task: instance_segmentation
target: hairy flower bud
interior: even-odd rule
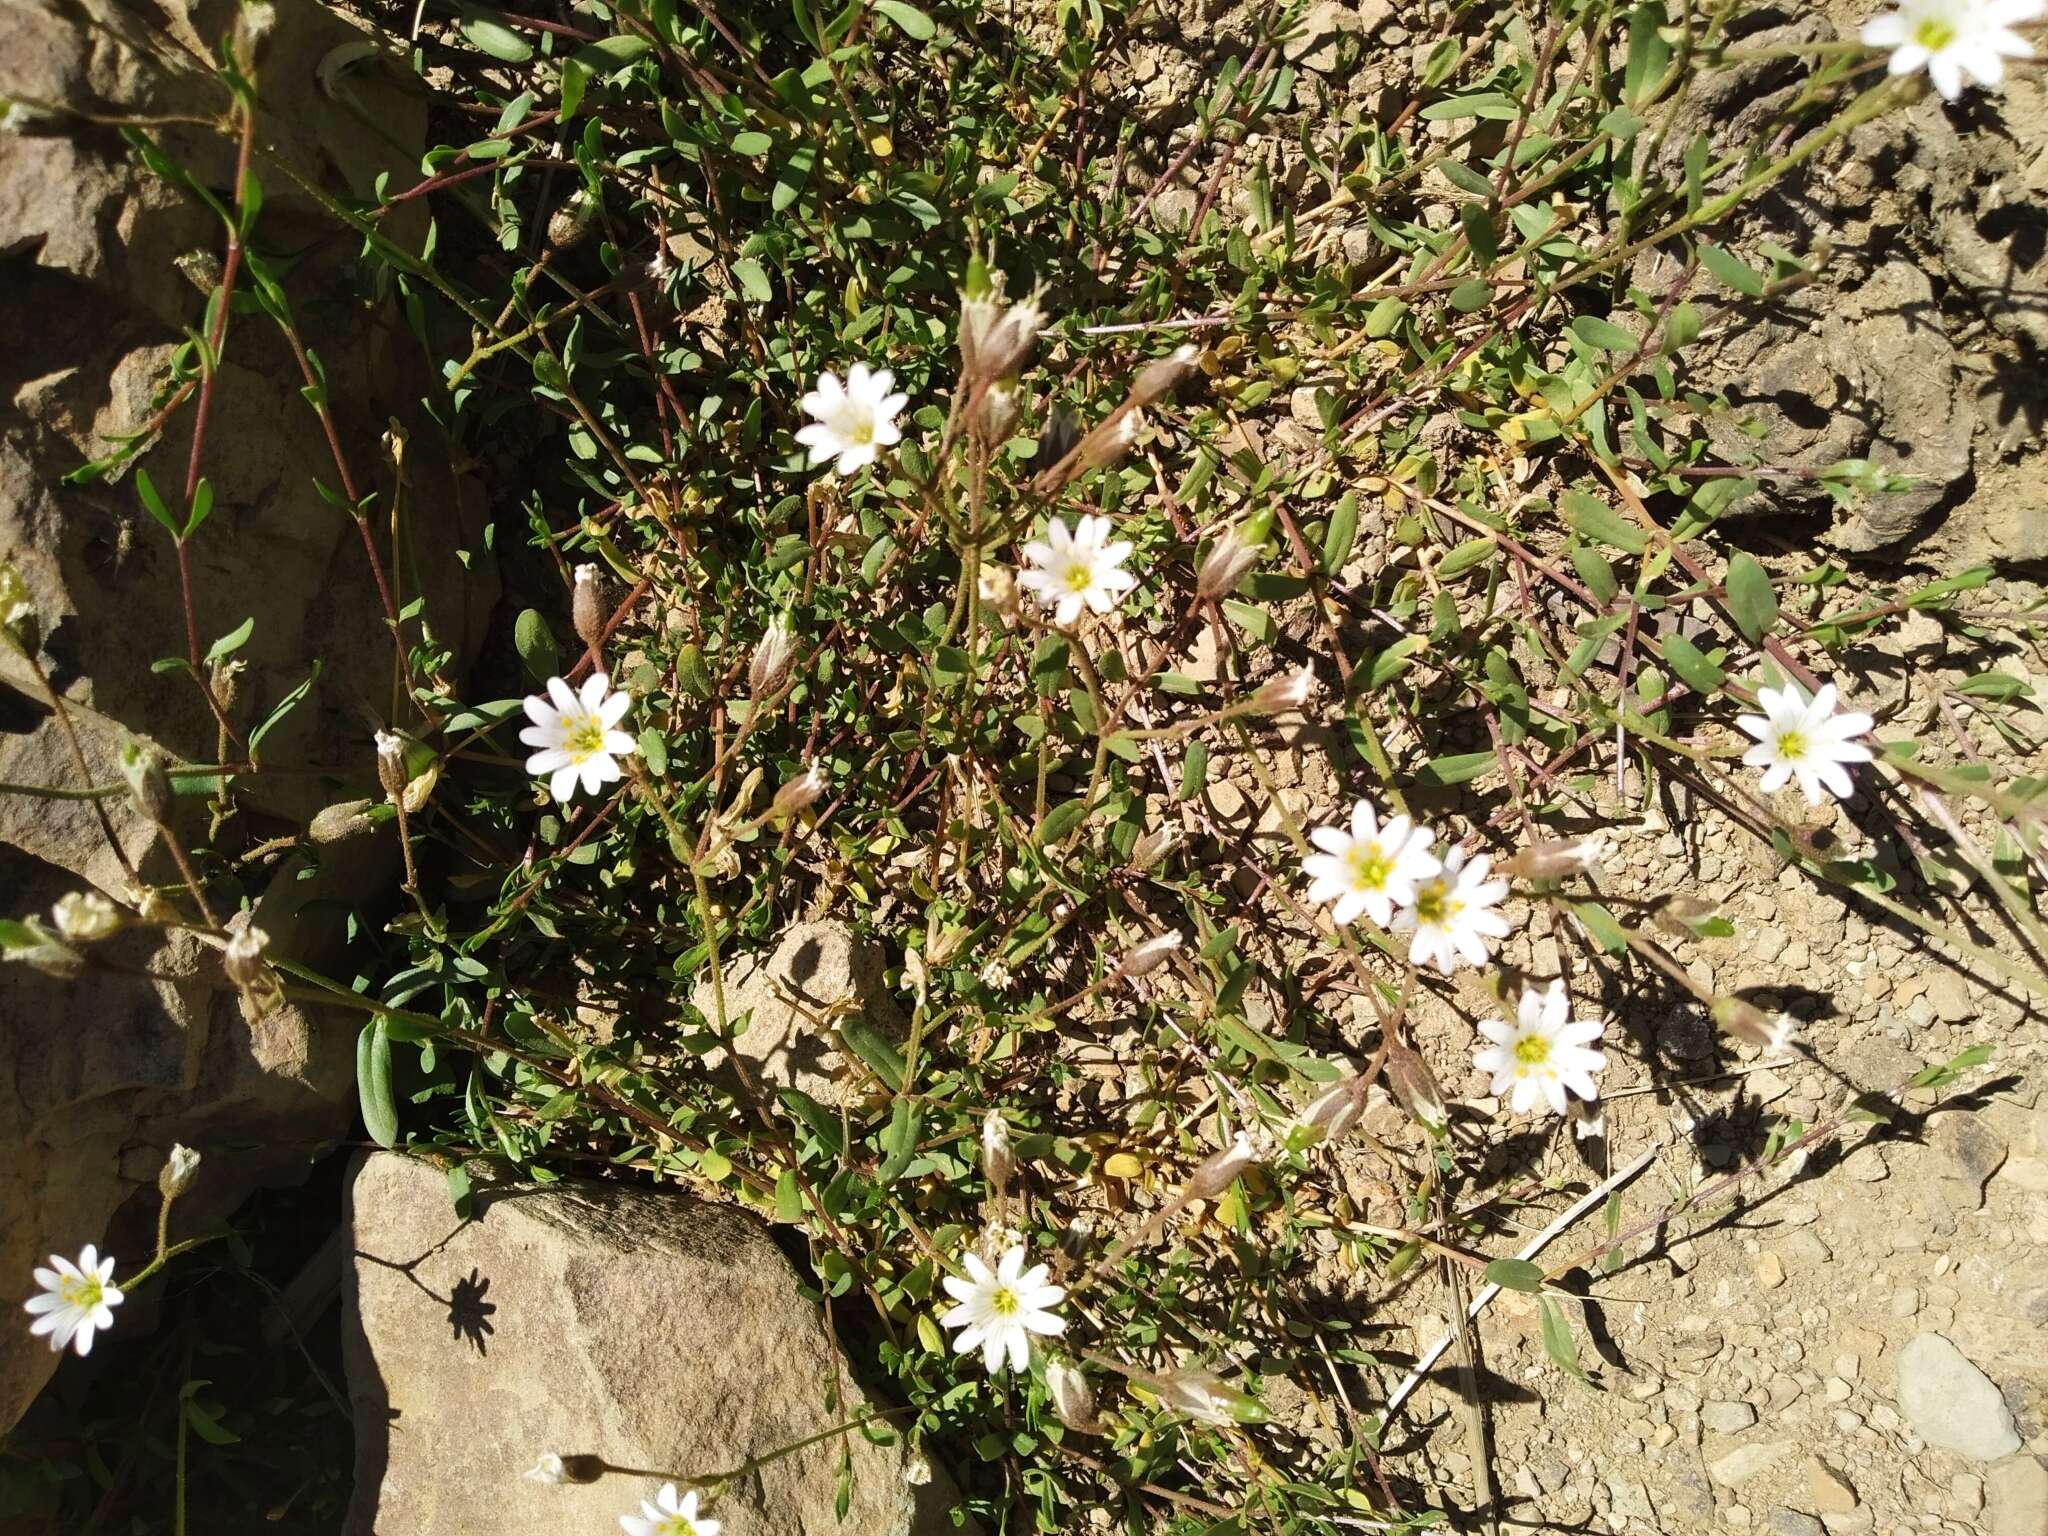
[[[1182,1197],[1188,1201],[1211,1199],[1225,1190],[1246,1170],[1266,1160],[1269,1152],[1263,1145],[1264,1137],[1255,1140],[1248,1132],[1240,1131],[1230,1146],[1210,1156],[1191,1172],[1182,1189]]]
[[[154,748],[130,740],[122,746],[118,755],[119,767],[130,788],[139,809],[150,822],[160,828],[169,827],[174,802],[172,789],[160,755]]]
[[[777,695],[789,677],[795,660],[794,641],[787,620],[779,616],[769,626],[756,646],[749,664],[748,679],[750,696],[757,701]]]
[[[1046,1384],[1055,1414],[1066,1427],[1083,1433],[1096,1433],[1100,1426],[1093,1392],[1081,1368],[1061,1360],[1048,1362],[1045,1373]]]
[[[1016,1168],[1007,1122],[998,1110],[990,1109],[984,1116],[981,1128],[981,1158],[984,1174],[991,1192],[1000,1199],[1006,1191]]]
[[[772,814],[782,817],[792,816],[814,804],[826,793],[829,786],[824,776],[814,764],[785,782],[778,788],[772,803]]]
[[[1419,1055],[1398,1039],[1390,1039],[1387,1043],[1384,1068],[1390,1088],[1412,1118],[1433,1136],[1443,1134],[1448,1125],[1448,1113],[1441,1090],[1428,1066]]]
[[[1341,1080],[1309,1103],[1295,1119],[1295,1127],[1304,1132],[1303,1143],[1310,1144],[1318,1140],[1336,1141],[1343,1138],[1358,1121],[1365,1106],[1369,1082],[1365,1076],[1351,1075]]]
[[[1258,561],[1262,553],[1261,546],[1247,538],[1242,525],[1232,525],[1216,538],[1200,561],[1197,571],[1196,592],[1199,599],[1210,601],[1229,595]]]
[[[1144,1384],[1156,1392],[1163,1406],[1180,1416],[1220,1427],[1247,1420],[1257,1421],[1264,1416],[1253,1398],[1225,1383],[1217,1372],[1206,1369],[1188,1369],[1167,1376],[1143,1378]]]
[[[264,957],[270,938],[264,930],[249,923],[230,937],[223,953],[225,970],[230,980],[240,987],[247,988],[255,986],[267,978],[267,965]]]
[[[1198,369],[1200,349],[1191,343],[1181,346],[1167,358],[1155,360],[1138,373],[1132,384],[1130,397],[1134,406],[1149,405],[1173,392]]]
[[[1138,979],[1157,969],[1182,947],[1184,937],[1176,930],[1143,941],[1124,955],[1112,973],[1111,981]]]
[[[574,569],[572,595],[572,629],[594,654],[602,644],[604,626],[599,570],[593,563],[580,563]]]
[[[969,427],[976,439],[985,445],[999,445],[1007,441],[1013,431],[1019,412],[1018,389],[1014,382],[998,379],[987,386],[969,413]]]
[[[124,914],[103,895],[96,892],[69,892],[55,903],[52,914],[58,935],[71,944],[89,943],[110,936],[124,924]]]
[[[1018,603],[1015,574],[1009,566],[993,562],[982,562],[977,573],[977,594],[981,604],[1007,618],[1014,618],[1018,610]]]
[[[1249,713],[1264,715],[1280,714],[1299,709],[1305,704],[1314,691],[1315,679],[1311,668],[1303,667],[1266,681],[1244,705]]]
[[[595,218],[598,205],[585,189],[579,188],[560,204],[551,216],[546,229],[546,240],[550,248],[557,250],[573,247],[586,237]]]
[[[38,648],[40,640],[39,618],[24,580],[14,561],[0,562],[0,631],[24,652],[32,653]]]
[[[1082,472],[1112,467],[1121,462],[1134,442],[1142,424],[1142,411],[1133,406],[1102,422],[1081,441],[1077,465]]]
[[[1130,868],[1140,872],[1147,871],[1156,865],[1177,847],[1184,838],[1180,828],[1166,823],[1141,835],[1134,844],[1130,857]]]
[[[398,805],[403,803],[408,780],[404,760],[403,743],[395,733],[379,730],[374,737],[379,782],[391,804]]]
[[[1595,834],[1582,839],[1545,839],[1529,844],[1498,866],[1498,872],[1514,879],[1549,882],[1582,876],[1597,877],[1603,859],[1609,851],[1608,839],[1602,834]]]
[[[1745,1000],[1731,995],[1714,997],[1710,1006],[1711,1015],[1716,1026],[1737,1042],[1759,1048],[1769,1055],[1781,1054],[1789,1047],[1796,1034],[1796,1023],[1789,1014],[1781,1012],[1773,1019]]]
[[[164,1200],[172,1200],[183,1194],[194,1182],[202,1155],[194,1149],[174,1143],[159,1173],[158,1186]]]

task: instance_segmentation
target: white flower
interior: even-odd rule
[[[1026,543],[1023,553],[1033,567],[1019,576],[1018,581],[1042,606],[1052,609],[1057,624],[1072,624],[1085,606],[1096,614],[1108,614],[1125,591],[1136,585],[1136,577],[1121,568],[1134,549],[1130,541],[1111,540],[1112,525],[1107,517],[1084,513],[1071,532],[1059,516],[1049,519],[1045,540]]]
[[[1967,78],[1987,87],[1999,87],[2004,77],[2004,58],[2032,58],[2035,52],[2029,42],[2010,29],[2016,24],[2038,20],[2047,8],[2042,0],[1900,0],[1897,10],[1871,19],[1862,27],[1861,40],[1868,47],[1890,50],[1889,74],[1900,77],[1925,68],[1939,93],[1950,102],[1960,97]]]
[[[1338,925],[1349,925],[1365,912],[1382,928],[1392,920],[1395,908],[1413,902],[1419,883],[1437,874],[1442,865],[1430,851],[1434,835],[1412,823],[1407,815],[1397,815],[1382,826],[1371,803],[1362,799],[1354,803],[1349,834],[1338,827],[1320,827],[1310,832],[1310,841],[1323,852],[1305,857],[1302,871],[1311,878],[1310,900],[1336,904],[1331,916]]]
[[[1409,957],[1416,966],[1433,965],[1446,975],[1454,969],[1459,956],[1473,966],[1484,965],[1492,953],[1489,942],[1507,936],[1508,924],[1500,913],[1493,910],[1508,894],[1508,882],[1487,879],[1491,858],[1481,854],[1468,863],[1462,849],[1452,848],[1439,873],[1418,884],[1412,901],[1394,916],[1393,929],[1414,932]]]
[[[607,676],[594,672],[576,693],[558,676],[547,681],[547,696],[533,695],[524,699],[524,709],[532,724],[521,730],[520,742],[539,749],[526,759],[527,772],[549,778],[551,792],[556,802],[567,803],[580,784],[585,793],[596,794],[602,785],[623,777],[617,759],[635,751],[634,738],[616,727],[632,705],[629,693],[610,691]]]
[[[1520,997],[1515,1025],[1493,1020],[1478,1024],[1479,1033],[1493,1044],[1474,1052],[1474,1066],[1491,1074],[1494,1095],[1511,1094],[1510,1107],[1516,1113],[1526,1112],[1542,1100],[1559,1116],[1568,1113],[1567,1089],[1586,1101],[1597,1097],[1592,1075],[1604,1069],[1607,1060],[1601,1052],[1587,1048],[1601,1036],[1603,1025],[1597,1020],[1569,1021],[1569,1001],[1562,981],[1553,981],[1546,993],[1525,988]]]
[[[675,1483],[665,1483],[652,1502],[642,1500],[641,1515],[622,1515],[619,1523],[628,1536],[718,1536],[722,1522],[697,1515],[698,1493],[694,1490],[679,1496]]]
[[[893,392],[893,372],[885,368],[871,372],[863,363],[853,364],[843,385],[836,374],[828,370],[820,375],[814,389],[802,397],[801,408],[816,421],[797,430],[796,441],[808,448],[811,465],[835,459],[834,468],[839,475],[851,475],[876,460],[879,449],[900,442],[902,433],[893,420],[907,402],[907,394]]]
[[[559,1454],[549,1452],[541,1454],[534,1467],[521,1474],[524,1479],[546,1485],[559,1485],[565,1481],[566,1475],[563,1459]]]
[[[973,1251],[963,1255],[968,1278],[945,1276],[942,1284],[957,1303],[939,1318],[944,1327],[963,1329],[953,1343],[956,1354],[980,1348],[985,1368],[992,1374],[1002,1369],[1006,1354],[1011,1370],[1028,1370],[1031,1334],[1056,1335],[1065,1331],[1065,1320],[1051,1312],[1066,1296],[1063,1288],[1046,1284],[1047,1266],[1040,1264],[1025,1271],[1026,1249],[1020,1245],[1008,1248],[994,1271]]]
[[[1871,762],[1874,754],[1852,739],[1873,729],[1872,716],[1860,713],[1837,713],[1838,694],[1834,684],[1826,684],[1811,698],[1795,684],[1782,690],[1759,688],[1757,697],[1764,715],[1739,717],[1737,727],[1758,740],[1744,755],[1744,764],[1765,770],[1759,786],[1763,794],[1775,793],[1795,776],[1808,805],[1821,804],[1823,788],[1840,800],[1853,794],[1853,783],[1842,764]]]
[[[25,1309],[36,1317],[30,1328],[32,1335],[48,1335],[52,1350],[61,1351],[70,1344],[81,1358],[90,1352],[95,1333],[113,1326],[112,1308],[124,1300],[123,1292],[111,1282],[116,1261],[110,1256],[101,1259],[94,1245],[87,1244],[76,1263],[52,1254],[49,1268],[34,1268],[33,1275],[42,1292],[25,1303]]]
[[[124,915],[102,893],[93,892],[68,892],[55,903],[52,916],[58,934],[69,943],[88,943],[106,937],[120,929]]]

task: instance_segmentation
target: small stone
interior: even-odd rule
[[[2020,1446],[2013,1419],[1995,1384],[1944,1336],[1928,1331],[1916,1335],[1902,1351],[1899,1363],[1898,1403],[1911,1427],[1925,1442],[1977,1460],[1990,1461],[2009,1455]]]
[[[1765,1251],[1756,1260],[1756,1272],[1759,1283],[1766,1289],[1775,1289],[1783,1285],[1786,1277],[1783,1262],[1775,1252]]]
[[[1970,1473],[1957,1473],[1950,1479],[1950,1502],[1954,1511],[1963,1519],[1972,1519],[1982,1510],[1984,1499],[1984,1483],[1982,1478]]]
[[[1792,1448],[1787,1443],[1764,1443],[1739,1446],[1723,1455],[1710,1464],[1709,1473],[1716,1482],[1728,1487],[1737,1487],[1775,1463]]]
[[[1816,1458],[1807,1463],[1807,1479],[1810,1503],[1822,1514],[1844,1512],[1855,1508],[1859,1501],[1853,1486],[1840,1474]]]
[[[1814,1231],[1803,1229],[1789,1234],[1781,1244],[1783,1256],[1792,1268],[1816,1268],[1829,1262],[1833,1255],[1827,1244]]]
[[[2035,1456],[2019,1455],[1992,1466],[1986,1475],[1987,1536],[2039,1536],[2048,1529],[2048,1466]]]
[[[1807,1514],[1780,1507],[1772,1512],[1768,1526],[1774,1536],[1825,1536],[1825,1529],[1820,1520]]]
[[[1610,1513],[1613,1517],[1654,1521],[1657,1513],[1642,1482],[1625,1478],[1607,1478],[1606,1485],[1610,1502]]]
[[[1966,1186],[1980,1199],[1984,1185],[1999,1169],[2006,1159],[2007,1149],[1998,1136],[1977,1116],[1957,1112],[1937,1117],[1928,1142],[1944,1156],[1948,1176]]]
[[[1868,1507],[1860,1507],[1851,1511],[1831,1513],[1823,1516],[1823,1523],[1830,1536],[1863,1536],[1875,1528],[1875,1516]]]
[[[1735,1434],[1756,1424],[1758,1414],[1748,1403],[1736,1401],[1715,1401],[1706,1403],[1700,1413],[1701,1422],[1708,1429],[1720,1434]]]
[[[1904,1287],[1895,1291],[1891,1298],[1889,1308],[1892,1317],[1903,1320],[1910,1319],[1917,1313],[1920,1303],[1919,1293],[1914,1287]]]
[[[1937,1017],[1949,1023],[1964,1022],[1972,1016],[1973,1008],[1967,984],[1962,976],[1953,971],[1942,971],[1930,981],[1926,993]]]
[[[1752,1512],[1744,1505],[1737,1503],[1730,1505],[1722,1511],[1722,1521],[1732,1528],[1740,1530],[1748,1529],[1752,1522]]]

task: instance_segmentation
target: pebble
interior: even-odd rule
[[[1817,1267],[1830,1261],[1833,1255],[1827,1244],[1815,1233],[1809,1230],[1801,1230],[1790,1233],[1781,1245],[1785,1257],[1796,1267]]]
[[[1806,1467],[1809,1499],[1814,1508],[1824,1514],[1845,1512],[1855,1509],[1859,1502],[1856,1491],[1847,1479],[1818,1459],[1811,1459]]]
[[[1722,1511],[1722,1521],[1733,1529],[1748,1529],[1752,1520],[1752,1513],[1746,1506],[1738,1503],[1730,1505]]]
[[[1760,1284],[1766,1289],[1776,1289],[1784,1284],[1786,1276],[1783,1262],[1776,1253],[1766,1251],[1757,1258],[1756,1265],[1756,1273]]]
[[[1920,1303],[1919,1293],[1914,1287],[1902,1287],[1894,1292],[1891,1298],[1889,1310],[1892,1317],[1903,1320],[1912,1318],[1918,1311]]]
[[[1750,1427],[1757,1422],[1757,1411],[1746,1402],[1716,1401],[1706,1403],[1700,1412],[1701,1423],[1708,1429],[1720,1434],[1734,1434]]]
[[[1972,1519],[1982,1510],[1984,1499],[1984,1482],[1980,1477],[1967,1473],[1957,1473],[1950,1479],[1950,1500],[1954,1510],[1964,1518]]]
[[[2032,1455],[2019,1455],[1991,1467],[1985,1477],[1987,1511],[1986,1536],[2038,1536],[2048,1528],[2048,1467]]]
[[[1770,1515],[1769,1528],[1774,1536],[1825,1536],[1825,1529],[1820,1521],[1807,1514],[1779,1507]]]
[[[1974,1012],[1967,984],[1962,976],[1953,971],[1942,971],[1929,982],[1926,994],[1937,1016],[1946,1022],[1955,1023],[1967,1021]]]
[[[1709,1473],[1716,1482],[1728,1487],[1736,1487],[1768,1468],[1792,1448],[1786,1443],[1763,1443],[1739,1446],[1718,1458],[1709,1465]]]
[[[1899,1359],[1898,1401],[1908,1423],[1925,1442],[1976,1460],[1991,1461],[2009,1455],[2020,1446],[2013,1419],[1995,1384],[1948,1339],[1934,1332],[1921,1332],[1907,1344]]]

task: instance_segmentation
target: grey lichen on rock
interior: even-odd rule
[[[953,1529],[946,1513],[955,1499],[943,1474],[912,1484],[912,1455],[890,1417],[864,1394],[765,1225],[747,1213],[673,1192],[608,1184],[486,1185],[480,1168],[471,1221],[453,1215],[443,1170],[397,1153],[371,1153],[355,1169],[347,1212],[353,1258],[345,1296],[344,1345],[358,1443],[356,1492],[347,1535],[520,1536],[611,1530],[662,1484],[730,1472],[783,1447],[864,1416],[884,1445],[855,1429],[777,1458],[734,1480],[706,1510],[733,1536],[899,1536]],[[544,1453],[623,1470],[547,1486],[522,1479]],[[849,1502],[843,1522],[833,1511],[844,1466]]]

